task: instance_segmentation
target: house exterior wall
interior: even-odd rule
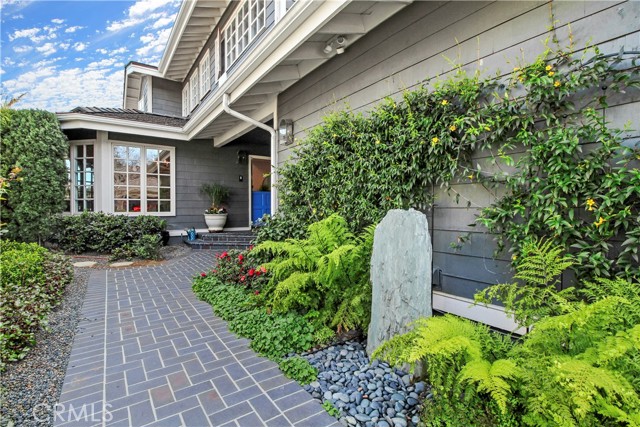
[[[560,45],[568,45],[570,34],[566,24],[571,23],[571,37],[576,46],[582,48],[587,43],[598,45],[603,53],[617,53],[623,45],[626,51],[640,50],[640,2],[634,2],[453,2],[426,2],[416,1],[349,47],[344,54],[335,57],[280,94],[278,100],[278,118],[293,119],[296,140],[301,140],[311,128],[317,125],[328,112],[346,108],[365,112],[371,109],[385,97],[400,99],[403,90],[415,88],[427,79],[439,76],[446,78],[453,68],[448,58],[472,72],[479,68],[488,77],[500,69],[507,72],[515,65],[508,63],[519,58],[528,63],[545,50],[543,40],[549,36],[548,28],[555,19]],[[496,259],[491,258],[495,247],[491,237],[482,233],[481,227],[470,227],[481,208],[492,202],[491,195],[476,183],[455,184],[455,190],[471,200],[476,209],[466,208],[466,203],[459,204],[438,189],[424,189],[436,193],[437,205],[428,212],[433,244],[433,269],[441,269],[441,275],[434,274],[434,280],[442,292],[470,298],[475,291],[488,285],[509,280],[509,261],[504,254]],[[619,97],[606,111],[606,118],[619,128],[630,121],[632,129],[640,129],[640,98]],[[471,232],[471,241],[457,251],[449,246],[457,237]],[[278,157],[279,166],[292,156],[293,146],[279,146]],[[482,164],[483,170],[490,168],[487,156],[477,152],[474,160]],[[627,136],[634,139],[640,136],[639,131],[631,131]]]
[[[152,112],[155,114],[167,115],[179,117],[181,116],[181,90],[182,86],[181,83],[156,77],[152,77]]]
[[[76,141],[95,144],[96,176],[96,211],[113,212],[113,178],[110,165],[112,161],[111,152],[111,145],[115,141],[162,146],[175,147],[175,159],[171,159],[175,169],[175,215],[162,215],[167,221],[169,230],[184,230],[188,228],[206,229],[203,213],[209,206],[209,200],[198,191],[203,183],[217,182],[228,187],[231,193],[228,204],[229,215],[225,228],[248,228],[250,223],[249,200],[249,188],[250,176],[249,161],[238,164],[238,151],[242,150],[251,155],[269,156],[268,138],[258,132],[252,132],[233,143],[221,148],[214,148],[211,140],[194,140],[189,142],[112,132],[107,133],[83,129],[65,130],[72,145]]]

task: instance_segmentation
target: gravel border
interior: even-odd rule
[[[83,269],[75,268],[74,273],[74,281],[67,286],[61,303],[48,314],[48,327],[36,332],[36,344],[21,361],[7,363],[5,372],[0,373],[0,426],[52,426],[51,409],[58,401],[62,388],[69,358],[86,291],[91,269]],[[37,409],[34,418],[33,409]]]

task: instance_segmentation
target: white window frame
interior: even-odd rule
[[[182,115],[183,117],[187,117],[191,111],[190,106],[190,95],[189,82],[187,82],[183,88],[182,93]]]
[[[218,46],[219,40],[217,36],[214,41],[213,45],[210,49],[209,54],[209,82],[210,88],[213,88],[218,80],[218,65],[219,61],[218,56]]]
[[[98,211],[97,206],[98,201],[97,192],[98,194],[97,187],[102,184],[97,182],[97,176],[96,171],[99,160],[97,140],[91,139],[89,140],[75,140],[69,141],[70,152],[69,159],[69,177],[68,185],[70,185],[70,210],[66,212],[73,214],[78,214],[85,211],[79,211],[76,206],[77,197],[76,190],[77,185],[76,180],[75,166],[76,156],[76,147],[81,145],[85,146],[84,151],[84,157],[81,158],[86,160],[86,146],[89,145],[93,145],[93,198],[89,199],[83,196],[82,200],[93,200],[93,212]],[[86,174],[86,166],[82,171]],[[82,187],[86,187],[85,183]]]
[[[193,111],[199,103],[200,97],[199,99],[198,92],[199,87],[198,83],[199,73],[199,69],[195,68],[190,78],[189,84],[190,88],[190,110],[188,111]]]
[[[142,76],[141,78],[140,97],[138,103],[138,108],[140,111],[152,113],[152,76]]]
[[[208,49],[200,62],[199,68],[200,72],[200,97],[201,99],[205,97],[211,88],[210,83],[209,60],[209,52]]]
[[[109,183],[111,198],[111,212],[118,215],[135,216],[143,215],[162,216],[176,216],[176,206],[176,166],[175,147],[159,145],[134,143],[129,141],[109,140],[110,153],[110,166]],[[115,207],[115,194],[114,175],[116,171],[114,169],[114,146],[119,146],[136,147],[141,149],[141,168],[144,163],[145,168],[144,172],[140,170],[140,191],[141,195],[140,199],[141,209],[139,212],[116,212]],[[147,182],[146,159],[146,149],[167,150],[170,152],[171,163],[170,174],[170,212],[147,212]]]
[[[238,6],[222,31],[224,35],[225,49],[225,58],[220,59],[225,61],[225,69],[228,70],[252,43],[263,31],[266,27],[267,0],[244,0]]]

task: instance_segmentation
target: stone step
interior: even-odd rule
[[[206,241],[199,239],[192,241],[185,241],[184,243],[192,249],[198,250],[203,249],[216,250],[221,252],[225,250],[234,249],[244,250],[249,248],[252,244],[249,242],[240,243],[236,242],[214,242]]]

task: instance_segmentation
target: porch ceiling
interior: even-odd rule
[[[337,36],[344,36],[346,40],[346,49],[367,33],[414,0],[401,0],[399,1],[355,1],[342,3],[329,19],[313,27],[309,18],[303,23],[298,25],[305,31],[302,35],[296,34],[293,42],[291,34],[278,34],[277,26],[270,40],[273,46],[266,46],[258,68],[239,80],[236,85],[220,90],[230,94],[232,108],[260,121],[270,118],[275,108],[265,108],[274,105],[278,94],[282,92],[337,54],[335,41]],[[186,126],[191,138],[213,138],[215,146],[222,146],[250,130],[251,126],[224,113],[221,108],[213,108],[199,126],[193,123]],[[306,7],[305,2],[299,1],[289,13],[294,12],[295,7]],[[333,41],[333,47],[330,51],[325,52],[325,47]],[[289,49],[282,49],[286,43],[293,46]],[[250,54],[259,57],[261,52],[254,52]],[[326,2],[335,4],[339,2]]]

